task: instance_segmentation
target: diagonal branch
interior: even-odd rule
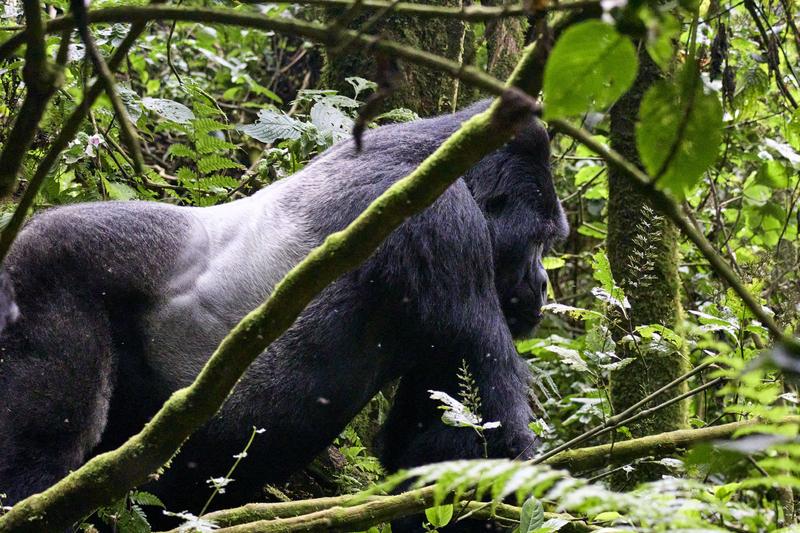
[[[27,91],[26,96],[0,158],[0,198],[12,192],[25,155],[31,146],[39,124],[48,103],[61,81],[60,69],[50,65],[46,53],[45,39],[46,29],[42,16],[42,10],[39,0],[24,0],[23,5],[27,28],[23,35],[27,36],[27,45],[23,75]],[[66,50],[65,45],[62,41],[62,49]]]
[[[352,30],[332,32],[325,25],[288,18],[270,18],[262,15],[227,9],[183,8],[168,6],[125,6],[88,11],[88,23],[121,23],[144,22],[152,20],[172,20],[213,24],[227,24],[299,36],[329,46],[335,46],[340,36],[363,48],[375,50],[445,73],[493,94],[500,94],[504,89],[504,83],[475,67],[461,64],[431,53],[413,48],[403,43],[387,40],[371,35],[364,35]],[[0,45],[0,60],[9,55],[24,42],[25,32],[21,32]],[[49,33],[75,27],[75,21],[71,15],[50,20],[45,30]]]
[[[482,157],[506,142],[518,124],[532,113],[531,98],[522,96],[516,89],[509,89],[487,111],[471,118],[412,173],[389,188],[343,231],[332,234],[286,275],[264,303],[245,317],[225,338],[191,385],[174,393],[141,432],[117,449],[97,456],[42,493],[23,500],[0,518],[0,532],[29,532],[64,529],[90,511],[121,497],[131,488],[147,481],[149,474],[163,465],[194,430],[214,415],[251,362],[290,326],[310,301],[330,283],[366,260],[388,235],[407,218],[427,207],[461,175]]]
[[[102,85],[98,80],[87,90],[83,100],[66,120],[59,135],[51,142],[49,150],[41,160],[29,182],[27,187],[9,222],[0,234],[0,263],[5,258],[31,207],[39,190],[62,152],[77,133],[89,110],[102,92]],[[108,63],[109,70],[113,71],[117,69],[125,57],[129,49],[145,28],[145,22],[133,24],[131,28]],[[69,27],[61,30],[67,32]]]
[[[669,218],[698,249],[709,262],[712,268],[737,294],[754,315],[770,332],[773,336],[786,346],[788,350],[800,356],[800,342],[784,333],[772,317],[748,290],[740,279],[724,259],[704,236],[683,213],[678,203],[663,191],[656,188],[651,177],[613,150],[593,138],[589,132],[560,119],[549,122],[552,128],[573,138],[601,156],[607,163],[620,169],[624,175],[635,183],[638,188],[650,201],[657,210]]]

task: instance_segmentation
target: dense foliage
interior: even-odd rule
[[[564,135],[554,137],[554,176],[572,227],[572,235],[545,260],[552,283],[548,317],[533,339],[518,342],[519,353],[529,360],[536,377],[532,392],[539,419],[532,427],[542,438],[543,463],[565,466],[548,452],[623,441],[632,437],[631,423],[660,409],[671,395],[657,395],[620,419],[608,391],[613,374],[632,362],[620,353],[678,355],[695,371],[688,379],[688,426],[697,431],[697,445],[672,447],[649,443],[632,455],[616,458],[613,446],[598,452],[605,456],[566,472],[545,466],[496,461],[432,465],[384,479],[371,448],[373,422],[381,422],[386,398],[380,397],[337,439],[334,465],[325,490],[268,487],[269,499],[363,491],[381,493],[414,476],[417,487],[434,484],[436,496],[426,515],[429,528],[441,527],[464,513],[447,506],[454,498],[500,501],[512,494],[522,506],[520,531],[549,532],[580,524],[590,529],[778,531],[796,529],[800,460],[797,378],[800,356],[783,347],[685,236],[678,241],[681,314],[677,327],[637,322],[626,295],[635,292],[657,299],[652,249],[661,237],[657,227],[665,215],[647,206],[647,221],[630,228],[635,251],[628,259],[634,282],[615,281],[606,252],[609,189],[607,164],[601,154]],[[703,233],[788,336],[800,333],[800,208],[800,117],[798,113],[800,40],[796,8],[789,0],[712,2],[599,2],[602,17],[573,24],[558,36],[543,74],[544,120],[579,122],[604,146],[610,137],[609,108],[632,86],[644,51],[657,65],[662,76],[646,91],[636,121],[634,141],[642,166],[658,189],[669,192],[696,229]],[[138,174],[110,99],[101,96],[36,195],[35,209],[89,200],[148,200],[206,207],[245,196],[298,170],[315,155],[349,135],[366,100],[378,90],[372,72],[352,72],[349,92],[341,93],[318,86],[324,48],[297,37],[230,25],[155,21],[130,50],[116,79],[118,92],[141,140],[146,169]],[[7,224],[28,181],[93,78],[83,45],[75,38],[67,53],[63,84],[54,95],[23,164],[19,188],[1,209]],[[6,144],[25,93],[23,51],[0,62],[0,145]],[[480,400],[466,366],[458,372],[463,386],[458,399],[434,392],[448,423],[486,433],[494,427],[480,416]],[[85,519],[114,524],[119,532],[149,531],[141,507],[162,505],[145,492],[131,492],[128,498]],[[218,1],[186,0],[186,7],[229,7],[274,18],[293,16],[315,21],[325,14],[315,8],[286,4],[244,5]],[[92,25],[93,34],[104,55],[109,57],[127,32],[128,23]],[[20,2],[7,1],[0,12],[0,43],[24,24]],[[477,44],[465,60],[487,68],[486,22],[465,23]],[[417,119],[414,109],[396,108],[370,117],[370,125]],[[246,460],[246,448],[230,472],[209,481],[209,495],[235,482],[237,464]],[[742,421],[722,440],[707,441],[702,429]],[[199,531],[214,527],[200,517],[203,501],[190,514],[175,508]],[[56,57],[62,38],[56,32],[47,37],[47,55]],[[47,2],[50,16],[68,11],[67,0]],[[141,3],[110,0],[92,3],[91,9]],[[567,10],[546,15],[554,25],[569,16]]]

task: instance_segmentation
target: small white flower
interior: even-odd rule
[[[233,479],[224,477],[219,477],[215,478],[211,478],[206,481],[211,487],[216,489],[221,494],[225,494],[225,487],[229,484],[234,481]]]
[[[100,145],[105,143],[104,139],[98,134],[95,134],[88,137],[85,152],[87,156],[92,157],[95,155],[95,151]]]

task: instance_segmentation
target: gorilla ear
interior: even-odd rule
[[[537,158],[542,158],[549,162],[550,152],[550,137],[547,130],[538,118],[533,117],[522,126],[508,146],[511,151],[525,156]]]

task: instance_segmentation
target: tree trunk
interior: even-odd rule
[[[629,321],[620,316],[622,329],[628,330],[641,324],[660,324],[673,329],[681,314],[677,264],[678,231],[671,222],[655,214],[646,201],[619,172],[612,168],[609,172],[609,195],[607,244],[609,260],[615,280],[624,290],[630,302]],[[645,345],[633,346],[618,344],[617,356],[634,358],[633,363],[613,374],[611,380],[611,400],[615,412],[619,412],[687,371],[686,355],[678,351],[647,350]],[[635,84],[611,109],[610,145],[629,160],[641,166],[635,144],[635,126],[641,101],[646,90],[660,78],[660,71],[643,49],[640,55],[640,68]],[[687,407],[685,401],[659,411],[652,416],[641,420],[629,428],[635,437],[685,428],[687,421]],[[670,394],[677,395],[686,390],[685,384],[672,390]],[[667,400],[666,394],[659,401]]]
[[[423,19],[391,13],[381,18],[368,32],[390,40],[406,43],[411,47],[430,52],[459,62],[470,55],[474,46],[472,34],[463,22],[455,19]],[[384,104],[387,109],[404,107],[412,110],[424,117],[452,111],[454,101],[463,102],[459,95],[462,89],[458,81],[423,67],[404,64],[401,76],[394,91]],[[335,89],[346,95],[352,95],[352,87],[346,81],[347,77],[357,76],[376,81],[377,76],[375,56],[361,51],[346,50],[342,53],[334,56],[328,50],[319,87],[327,89]],[[373,13],[365,11],[348,26],[352,29],[359,30]],[[434,0],[422,3],[459,7],[462,0]],[[329,22],[341,16],[344,11],[340,8],[330,8],[327,12]]]
[[[528,23],[525,17],[506,17],[486,22],[485,39],[487,47],[487,61],[486,70],[491,74],[501,80],[507,79],[512,72],[518,61],[525,44],[526,33],[528,28]],[[511,2],[507,0],[484,0],[481,4],[487,6],[500,6]]]

